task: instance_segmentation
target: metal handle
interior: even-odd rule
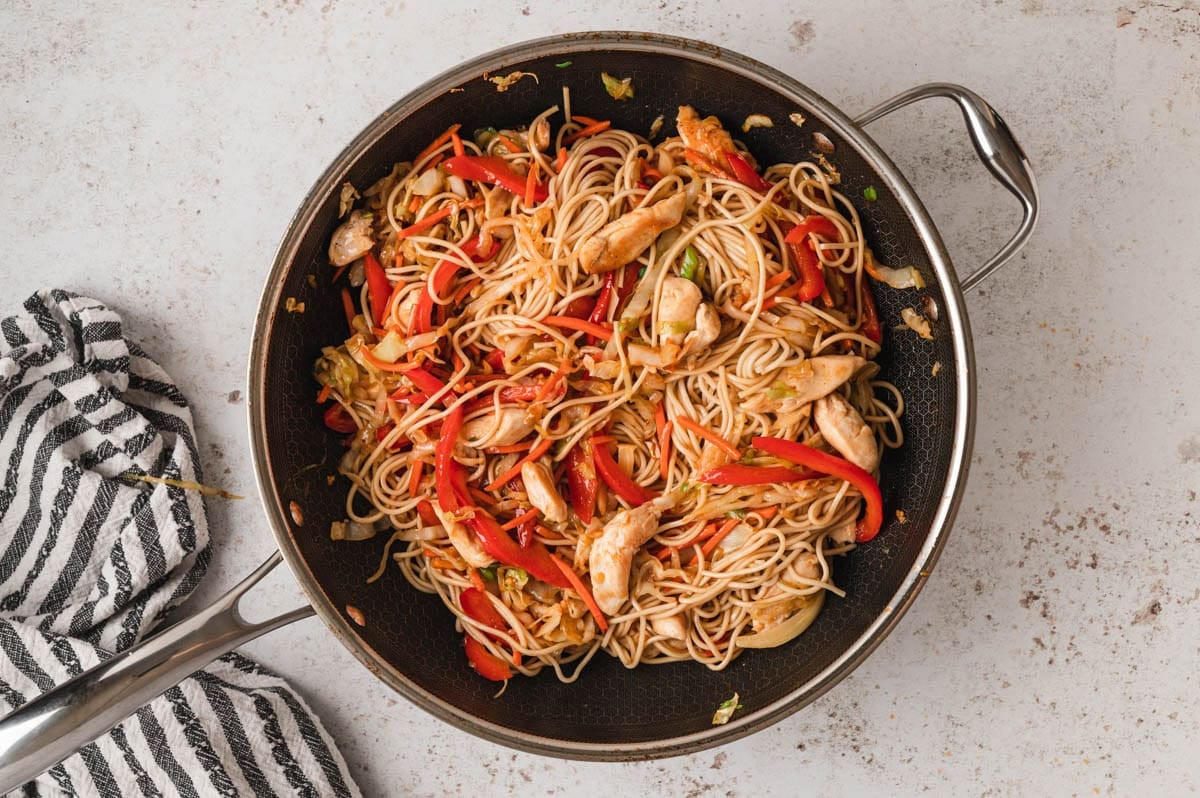
[[[304,606],[260,623],[248,623],[237,610],[240,599],[282,560],[278,551],[248,577],[202,611],[175,624],[21,706],[0,721],[0,795],[6,795],[58,763],[116,726],[140,707],[218,657],[267,632],[313,614],[312,606]]]
[[[1039,212],[1039,196],[1036,181],[1030,164],[1021,147],[1000,115],[980,96],[962,86],[946,83],[932,83],[913,88],[879,104],[858,117],[854,123],[864,126],[911,103],[934,97],[953,99],[961,108],[971,140],[978,155],[993,176],[1021,201],[1023,208],[1023,218],[1015,234],[994,256],[961,281],[962,289],[968,291],[980,284],[993,272],[1008,261],[1024,246],[1034,229]]]

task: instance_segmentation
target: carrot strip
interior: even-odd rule
[[[486,584],[482,576],[476,568],[472,567],[468,567],[468,575],[474,587],[481,592],[486,592]]]
[[[356,313],[349,289],[344,286],[341,290],[341,295],[343,307],[345,313],[348,326],[352,334],[354,333],[353,323]]]
[[[660,452],[660,475],[665,481],[669,475],[670,451],[670,436],[672,429],[672,424],[666,420],[664,404],[660,401],[654,407],[654,415]]]
[[[483,199],[475,199],[460,203],[452,203],[436,212],[417,221],[396,233],[397,238],[402,239],[414,234],[431,228],[451,215],[463,209],[479,207],[483,203]]]
[[[430,566],[440,570],[451,570],[455,569],[454,563],[447,559],[441,557],[430,560]]]
[[[566,579],[571,582],[572,586],[580,596],[595,618],[598,627],[602,633],[607,631],[608,625],[607,620],[595,600],[592,594],[580,577],[576,574],[572,568],[555,555],[551,553],[550,558],[562,572]]]
[[[517,528],[523,524],[536,518],[539,512],[538,508],[533,508],[518,516],[501,526],[506,531]]]
[[[789,271],[784,271],[769,278],[765,283],[765,287],[769,289],[786,282],[792,275]]]
[[[556,171],[560,173],[563,171],[567,161],[567,149],[560,147],[557,154]]]
[[[407,208],[408,212],[414,215],[419,208],[423,200],[423,198],[419,196],[413,196]]]
[[[779,506],[771,506],[752,511],[764,521],[772,519],[779,511]]]
[[[584,320],[571,317],[555,316],[547,316],[540,320],[544,324],[552,326],[584,332],[606,341],[611,338],[612,332],[609,327]]]
[[[462,285],[455,293],[452,300],[454,304],[460,303],[476,286],[480,284],[482,280],[478,277],[474,277]]]
[[[522,148],[507,137],[501,134],[497,134],[497,139],[509,152],[514,154],[523,152],[523,148]]]
[[[451,139],[455,156],[462,156],[466,154],[465,148],[461,139],[456,130],[451,132]]]
[[[327,384],[322,387],[320,392],[318,393],[316,401],[318,404],[322,404],[327,401],[332,391],[332,387]]]
[[[728,519],[721,527],[703,546],[701,550],[706,556],[712,553],[720,543],[733,529],[739,523],[738,519]]]
[[[586,126],[597,124],[597,119],[587,116],[575,114],[572,114],[570,121],[574,121]]]
[[[551,439],[544,439],[525,456],[522,458],[511,468],[500,476],[485,488],[488,491],[496,491],[506,483],[520,474],[521,468],[525,463],[534,461],[548,451],[553,443]]]
[[[421,479],[423,474],[423,461],[418,459],[413,461],[410,467],[410,473],[408,485],[408,492],[411,498],[417,496]]]
[[[492,454],[503,454],[527,451],[533,447],[533,441],[526,441],[524,442],[508,445],[488,447],[484,449],[485,453]]]
[[[665,562],[669,559],[672,552],[677,552],[695,545],[712,537],[718,528],[718,524],[714,521],[706,525],[701,530],[695,537],[686,543],[679,546],[670,546],[664,547],[654,554],[655,557],[661,561]]]
[[[563,145],[569,145],[578,139],[604,131],[611,127],[611,120],[605,120],[587,125],[578,131],[566,137],[563,141]]]
[[[487,506],[493,506],[497,503],[495,499],[479,489],[473,487],[469,487],[470,494],[479,504]]]
[[[572,364],[570,358],[564,358],[557,369],[547,381],[542,384],[535,395],[534,400],[536,402],[544,401],[551,393],[559,381],[563,379],[569,371]]]
[[[740,451],[732,444],[716,433],[704,427],[685,415],[675,417],[681,427],[690,431],[702,438],[712,443],[733,459],[740,460],[742,455]]]
[[[437,150],[453,137],[461,126],[457,123],[452,125],[421,152],[413,162],[414,164],[418,164],[428,156]]]
[[[600,445],[615,442],[615,437],[610,435],[595,435],[590,438],[591,445]]]

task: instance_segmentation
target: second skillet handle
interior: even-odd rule
[[[314,613],[308,605],[259,623],[248,623],[237,610],[240,599],[282,560],[278,551],[250,575],[207,608],[175,624],[19,707],[0,721],[0,795],[6,795],[58,763],[116,726],[146,703],[222,655],[267,632]]]
[[[932,83],[913,88],[879,104],[854,120],[857,125],[864,126],[916,101],[937,97],[952,99],[960,106],[975,150],[994,177],[1021,201],[1023,208],[1023,218],[1015,234],[994,256],[961,281],[963,291],[969,291],[1008,261],[1024,246],[1034,229],[1039,212],[1039,194],[1032,168],[1023,150],[1000,115],[980,96],[962,86],[946,83]]]

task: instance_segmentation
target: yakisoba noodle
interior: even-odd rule
[[[333,537],[360,540],[391,530],[376,580],[393,560],[415,588],[437,594],[462,625],[469,662],[483,675],[497,680],[550,668],[570,682],[601,648],[627,665],[694,660],[721,670],[745,648],[777,646],[801,633],[833,592],[831,558],[874,536],[883,518],[875,476],[881,447],[900,446],[902,397],[876,376],[881,337],[867,274],[900,286],[919,277],[874,263],[853,204],[836,190],[836,176],[812,161],[758,168],[719,126],[683,107],[676,136],[658,142],[551,108],[520,130],[449,131],[359,197],[349,185],[343,190],[343,222],[330,243],[331,262],[349,272],[343,289],[351,337],[325,350],[316,367],[329,426],[351,440],[339,470],[350,480],[343,523],[333,524]]]

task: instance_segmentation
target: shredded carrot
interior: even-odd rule
[[[427,546],[422,548],[422,552],[426,557],[431,558],[437,558],[442,556],[442,552],[435,548],[429,547]]]
[[[453,150],[456,156],[464,156],[466,153],[465,148],[461,139],[456,130],[451,132],[451,139],[453,147]]]
[[[540,320],[543,324],[587,333],[597,338],[607,341],[611,338],[612,332],[609,327],[577,318],[558,316],[547,316]]]
[[[701,550],[706,556],[712,553],[720,543],[737,525],[739,522],[737,518],[727,520],[716,533],[703,546]]]
[[[734,460],[740,460],[742,456],[740,450],[716,433],[704,427],[685,415],[676,416],[676,419],[682,427],[712,443]]]
[[[423,198],[419,196],[414,196],[407,207],[408,213],[415,214],[420,207],[423,200]]]
[[[462,285],[455,293],[452,300],[454,304],[460,303],[476,286],[480,284],[482,280],[478,277],[474,277]]]
[[[765,521],[773,518],[779,511],[779,506],[771,506],[752,511]]]
[[[460,129],[461,125],[456,123],[452,125],[421,152],[413,162],[414,165],[418,164],[428,156],[443,146],[446,142],[451,140],[452,136]]]
[[[430,566],[440,570],[454,570],[455,566],[453,562],[447,559],[441,557],[430,560]]]
[[[575,114],[572,114],[570,121],[577,122],[582,125],[587,126],[596,124],[598,120],[594,118],[587,116]]]
[[[569,145],[578,139],[604,131],[611,127],[611,120],[605,120],[587,125],[578,131],[566,137],[563,141],[563,145]]]
[[[576,574],[572,568],[555,555],[551,554],[550,557],[579,594],[582,599],[595,618],[598,627],[602,633],[607,631],[608,625],[607,620],[595,600],[592,594],[580,577]]]
[[[476,568],[468,566],[468,574],[473,586],[481,592],[486,592],[487,590],[486,584],[482,576]]]
[[[788,271],[784,271],[769,278],[765,283],[765,287],[768,289],[772,288],[785,282],[793,275]]]
[[[644,159],[640,159],[643,165],[642,172],[643,176],[649,177],[657,181],[663,179],[664,175],[654,167],[650,166]]]
[[[401,239],[430,228],[462,209],[479,207],[483,203],[483,199],[474,199],[460,203],[451,203],[445,207],[415,222],[411,225],[397,232],[396,237]]]
[[[524,457],[519,460],[514,466],[500,476],[485,488],[488,491],[496,491],[506,483],[520,474],[521,468],[525,463],[534,461],[548,451],[553,443],[551,439],[543,439]]]
[[[708,524],[692,539],[686,543],[679,546],[669,546],[661,548],[654,556],[661,561],[665,562],[669,559],[672,552],[677,552],[695,545],[713,536],[718,528],[718,523],[714,521]]]
[[[437,153],[426,166],[426,170],[436,168],[445,158],[445,153]]]
[[[327,401],[332,391],[332,387],[326,383],[322,388],[318,394],[316,400],[318,404],[322,404]]]
[[[496,138],[509,152],[514,154],[523,152],[523,148],[522,148],[507,137],[502,134],[498,134]]]
[[[533,441],[526,441],[524,442],[508,445],[488,447],[484,449],[485,453],[490,454],[503,454],[527,451],[533,447]]]
[[[410,497],[414,497],[418,495],[419,487],[423,471],[423,461],[418,459],[413,461],[410,467],[410,473],[408,485],[408,492]]]
[[[567,161],[567,149],[560,147],[557,154],[556,171],[560,173],[563,171]]]
[[[528,171],[526,178],[524,200],[526,207],[531,207],[534,203],[535,192],[537,185],[536,177],[538,170],[538,162],[533,162]]]
[[[615,442],[615,437],[610,435],[596,435],[589,438],[590,442],[593,446],[606,444]]]
[[[352,334],[354,333],[353,321],[356,315],[354,306],[349,289],[343,286],[341,290],[341,296],[344,310],[348,326]]]
[[[378,358],[370,351],[369,347],[364,346],[359,348],[359,352],[368,365],[381,371],[392,373],[404,373],[412,370],[415,366],[410,363],[389,363]]]
[[[511,660],[515,668],[516,667],[520,667],[522,663],[522,656],[519,651],[513,650]]]
[[[533,508],[504,524],[500,527],[506,531],[517,528],[526,522],[535,519],[540,511],[536,508]]]
[[[669,475],[670,449],[670,436],[673,426],[666,420],[664,404],[661,400],[655,405],[654,415],[660,452],[660,475],[665,481]]]
[[[479,503],[488,507],[498,504],[495,498],[478,489],[473,487],[469,487],[470,495]]]
[[[573,362],[568,358],[564,358],[557,369],[546,382],[543,383],[535,395],[534,400],[536,402],[544,401],[551,393],[559,381],[563,379],[569,371]]]

